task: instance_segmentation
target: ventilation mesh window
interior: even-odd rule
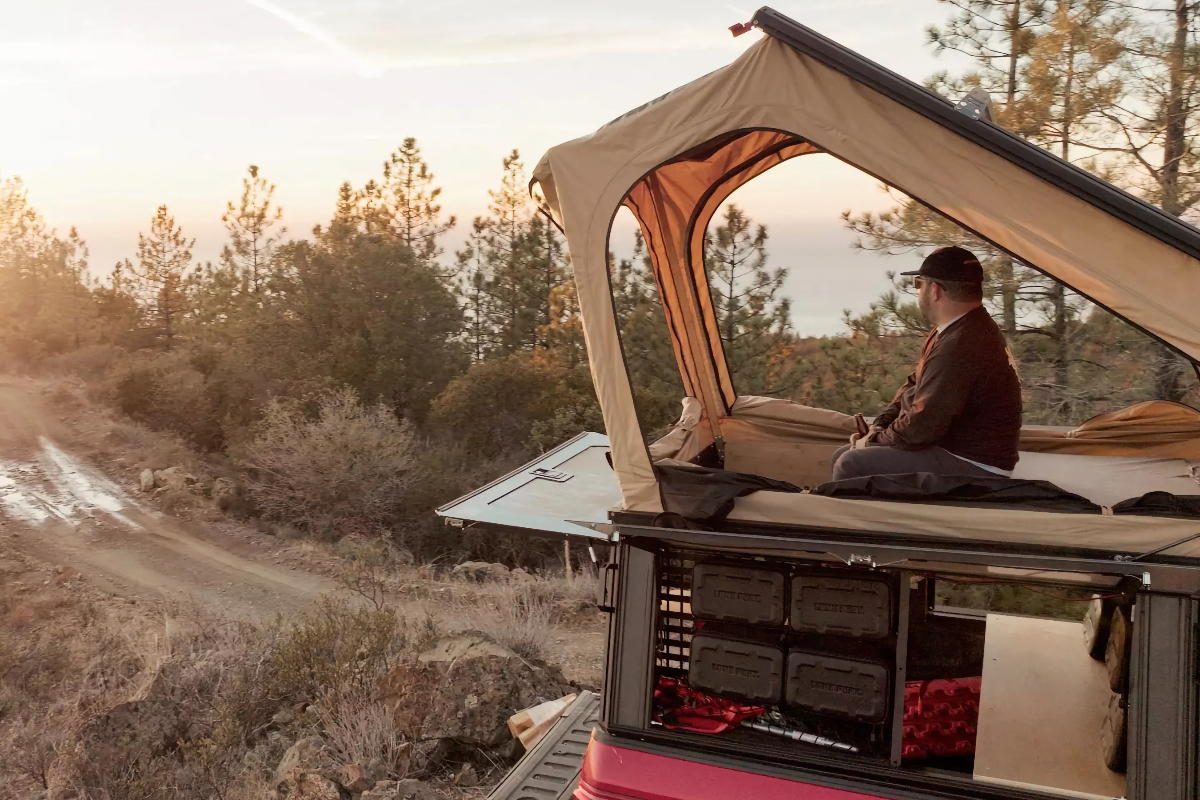
[[[657,675],[678,678],[686,678],[688,670],[691,640],[694,632],[694,620],[690,605],[692,575],[695,559],[692,554],[680,552],[664,553],[659,557],[658,598],[659,605],[656,644],[656,659]]]

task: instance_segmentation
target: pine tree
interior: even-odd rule
[[[503,168],[500,188],[490,191],[489,217],[485,221],[484,245],[490,276],[486,286],[489,297],[490,326],[494,333],[495,350],[503,355],[533,348],[537,334],[537,309],[529,306],[528,243],[529,215],[525,172],[518,151],[514,149],[502,162]]]
[[[650,437],[678,417],[680,403],[684,396],[680,371],[667,326],[663,305],[642,234],[639,229],[635,234],[631,258],[618,260],[609,255],[614,309],[630,380],[634,389],[635,403],[643,434]]]
[[[138,302],[136,278],[126,271],[127,260],[116,264],[110,273],[106,284],[97,285],[93,293],[100,330],[98,342],[123,345],[132,342],[134,332],[138,330],[142,317],[142,308]]]
[[[282,219],[282,209],[272,203],[276,187],[261,177],[257,166],[249,165],[247,177],[243,178],[243,191],[238,203],[230,201],[222,218],[230,237],[229,243],[223,248],[220,259],[221,267],[227,270],[241,282],[245,293],[256,296],[265,290],[270,277],[271,261],[278,245],[286,233],[286,227],[271,231]]]
[[[1094,152],[1103,111],[1119,100],[1123,83],[1114,70],[1123,50],[1119,38],[1129,22],[1124,15],[1114,13],[1112,4],[1103,0],[1058,0],[1049,15],[1047,27],[1033,47],[1027,70],[1031,103],[1036,107],[1029,139],[1056,150],[1063,160],[1071,160],[1075,148],[1083,148],[1086,153]],[[1028,293],[1050,325],[1039,329],[1055,343],[1051,357],[1053,383],[1045,387],[1053,392],[1053,402],[1067,418],[1072,418],[1071,383],[1072,343],[1069,330],[1080,314],[1083,301],[1069,293],[1060,282],[1049,277]]]
[[[475,217],[463,249],[456,252],[458,272],[454,290],[463,308],[464,318],[463,340],[472,363],[480,362],[491,353],[494,346],[494,332],[492,326],[491,295],[491,275],[487,249],[488,223],[483,217]]]
[[[440,237],[455,227],[457,220],[453,215],[443,222],[440,218],[441,208],[437,201],[442,189],[433,185],[434,176],[423,159],[415,138],[408,136],[383,166],[383,191],[392,232],[411,249],[419,261],[432,267],[442,251],[437,241]]]
[[[552,223],[543,214],[534,214],[528,223],[525,234],[525,273],[522,283],[528,306],[533,312],[533,347],[549,350],[555,346],[548,333],[556,324],[560,327],[579,324],[562,316],[573,314],[578,319],[577,303],[570,275],[565,244]],[[577,361],[580,353],[571,350],[566,356],[572,362]]]
[[[1047,14],[1047,0],[939,0],[958,9],[941,29],[931,26],[927,31],[927,40],[939,52],[953,50],[969,56],[978,68],[955,80],[948,79],[945,73],[937,74],[930,82],[933,88],[951,97],[961,97],[974,85],[982,88],[1001,104],[995,115],[998,124],[1020,135],[1033,133],[1034,102],[1029,99],[1026,68],[1040,29],[1044,27]],[[964,242],[945,240],[937,244],[970,244],[977,252],[983,250],[984,262],[997,296],[1002,328],[1009,337],[1016,336],[1017,298],[1022,276],[1030,273],[1016,264],[1009,255],[974,241]],[[936,218],[944,224],[944,219],[924,207],[909,201],[905,214]]]
[[[72,227],[64,244],[64,277],[66,282],[69,322],[73,337],[74,349],[78,350],[82,345],[82,332],[85,319],[92,310],[92,300],[90,296],[90,282],[87,271],[89,251],[85,242],[79,235],[75,227]]]
[[[1022,135],[1028,134],[1029,106],[1025,101],[1026,86],[1022,74],[1047,15],[1047,0],[938,0],[956,9],[943,27],[931,26],[926,30],[927,42],[935,46],[935,52],[950,50],[965,54],[977,65],[977,69],[953,80],[944,73],[937,74],[930,81],[934,88],[954,96],[959,96],[975,85],[982,88],[1001,104],[996,114],[996,122],[1006,128]]]
[[[768,272],[767,233],[765,226],[755,224],[737,205],[728,204],[720,225],[705,235],[705,264],[720,337],[735,386],[740,394],[787,394],[799,387],[799,376],[785,365],[790,323],[790,301],[779,294],[788,271],[780,268]]]
[[[1027,138],[1057,152],[1065,160],[1071,160],[1077,146],[1090,153],[1095,151],[1105,110],[1120,101],[1124,85],[1117,69],[1123,50],[1121,38],[1129,24],[1128,18],[1115,10],[1109,0],[1058,0],[1049,14],[1047,25],[1031,49],[1027,72],[1029,102],[1032,107]]]
[[[156,212],[148,235],[139,233],[136,268],[128,259],[124,262],[121,272],[131,274],[137,281],[137,295],[155,338],[168,350],[172,349],[188,309],[185,283],[195,241],[186,239],[165,205],[161,205]]]

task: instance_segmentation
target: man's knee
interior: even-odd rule
[[[855,449],[846,447],[834,461],[832,480],[836,481],[841,480],[860,477],[877,473],[878,469],[873,466],[875,454],[871,452],[871,448]]]

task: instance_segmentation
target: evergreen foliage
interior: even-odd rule
[[[475,218],[452,258],[443,245],[458,220],[441,212],[441,192],[416,140],[406,137],[384,163],[378,179],[339,187],[330,219],[303,238],[289,238],[272,184],[252,164],[222,217],[228,237],[217,263],[193,265],[191,240],[161,205],[135,251],[100,281],[89,272],[87,243],[73,227],[65,237],[48,227],[16,177],[0,181],[0,355],[11,365],[66,364],[95,380],[97,394],[128,415],[258,471],[264,511],[286,517],[286,491],[304,500],[322,484],[316,470],[340,468],[306,453],[340,448],[348,464],[373,436],[403,442],[404,476],[368,511],[308,522],[324,529],[428,525],[427,512],[488,477],[479,472],[510,468],[584,430],[604,430],[593,389],[566,239],[529,201],[525,166],[517,149],[504,156],[486,211]],[[1192,220],[1200,203],[1200,67],[1193,1],[1156,0],[1146,9],[1115,0],[942,0],[952,9],[948,21],[927,31],[928,45],[969,55],[974,66],[960,74],[938,73],[927,84],[955,100],[973,86],[991,93],[998,124],[1141,195],[1175,215]],[[1149,397],[1196,402],[1200,391],[1190,366],[1165,347],[908,197],[892,189],[893,207],[883,213],[843,213],[854,246],[884,256],[917,256],[953,243],[978,253],[985,269],[985,303],[1011,342],[1024,382],[1027,423],[1069,424]],[[844,312],[845,334],[805,339],[791,329],[785,269],[770,266],[767,229],[734,203],[711,223],[703,244],[718,332],[736,389],[741,395],[773,395],[850,413],[881,411],[909,373],[929,324],[916,309],[911,281],[889,272],[893,287],[864,308]],[[640,232],[608,256],[613,305],[643,435],[652,441],[676,420],[684,391],[651,260]],[[291,463],[275,479],[268,463]]]

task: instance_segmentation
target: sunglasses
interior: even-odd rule
[[[928,279],[923,276],[916,276],[913,280],[914,289],[921,290],[926,282],[938,285],[945,289],[944,285],[938,281]]]

